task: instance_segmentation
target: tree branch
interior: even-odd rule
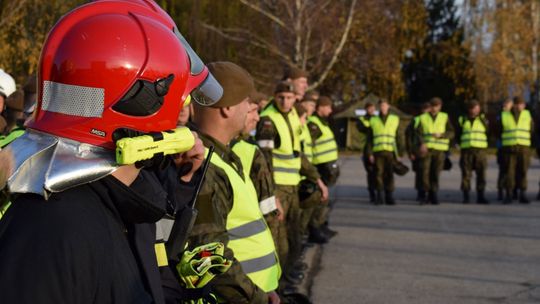
[[[344,31],[340,42],[336,48],[332,57],[330,61],[321,75],[317,81],[311,85],[310,89],[315,89],[324,82],[324,81],[335,64],[340,54],[341,53],[346,42],[350,31],[353,18],[355,11],[355,7],[358,0],[352,0],[349,10],[348,17]]]
[[[289,30],[289,29],[286,25],[280,18],[269,12],[263,9],[259,6],[249,2],[250,1],[244,0],[239,0],[241,3],[261,14],[273,21],[278,25],[283,28],[287,30]]]

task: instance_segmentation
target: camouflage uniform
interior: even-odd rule
[[[206,178],[196,203],[198,214],[195,224],[191,232],[188,242],[190,248],[216,241],[223,243],[227,246],[229,238],[226,227],[227,217],[232,208],[233,200],[233,190],[225,171],[210,163]],[[234,257],[233,251],[226,247],[224,256],[233,262],[231,268],[225,273],[216,277],[213,281],[213,289],[226,303],[268,303],[268,298],[265,292],[253,283],[244,272],[239,262]],[[211,137],[198,133],[206,148],[214,145],[216,154],[220,155],[225,162],[236,168],[239,175],[245,178],[243,173],[241,161],[230,149]]]
[[[373,203],[375,199],[375,188],[376,179],[375,166],[369,160],[368,155],[366,152],[366,144],[364,144],[363,158],[363,164],[366,172],[367,182],[367,187],[370,197],[370,199]],[[365,116],[360,118],[357,122],[357,128],[359,132],[363,133],[366,137],[366,143],[367,141],[367,134],[370,129],[369,123],[370,115]]]

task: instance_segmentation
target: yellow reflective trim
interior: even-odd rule
[[[155,243],[155,250],[157,262],[158,267],[161,267],[168,266],[168,262],[167,255],[165,247],[165,244],[160,242],[161,243]]]

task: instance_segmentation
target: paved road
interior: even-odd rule
[[[314,303],[466,303],[540,303],[540,203],[536,202],[530,205],[516,204],[505,206],[497,202],[487,206],[479,205],[462,205],[459,189],[459,168],[442,174],[442,204],[438,206],[418,206],[414,201],[413,179],[411,174],[398,180],[396,195],[399,205],[378,207],[368,204],[363,167],[357,156],[342,157],[342,178],[331,194],[338,200],[331,218],[332,227],[339,231],[339,235],[323,247],[320,271],[315,278],[311,291]],[[540,176],[539,160],[533,160],[535,165],[529,172],[531,192],[537,193]],[[497,169],[492,160],[488,174],[488,194],[494,202]]]

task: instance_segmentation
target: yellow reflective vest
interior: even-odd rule
[[[313,143],[309,129],[306,122],[306,124],[302,126],[302,130],[301,141],[302,151],[306,157],[309,161],[309,162],[313,163]]]
[[[316,165],[335,161],[339,158],[337,144],[333,133],[331,129],[328,125],[324,124],[318,116],[314,115],[309,117],[309,121],[316,124],[323,134],[313,142],[313,164]]]
[[[476,148],[488,148],[488,140],[487,131],[486,127],[482,121],[482,116],[479,116],[474,119],[472,123],[468,117],[464,116],[459,116],[459,123],[461,127],[460,147],[461,149]]]
[[[265,292],[276,290],[278,286],[278,282],[281,275],[281,269],[279,264],[273,239],[270,231],[259,208],[257,196],[255,188],[249,176],[242,178],[234,168],[228,164],[217,154],[213,154],[211,161],[212,164],[222,169],[226,174],[230,181],[233,193],[233,206],[227,217],[226,227],[229,238],[228,247],[233,250],[235,258],[239,261],[243,270],[254,283]]]
[[[302,132],[300,120],[294,107],[289,113],[285,114],[288,117],[289,125],[282,114],[281,114],[273,103],[261,113],[261,117],[268,117],[272,120],[280,138],[280,147],[272,149],[272,159],[274,180],[277,185],[281,185],[294,186],[298,185],[301,179],[300,175],[301,161],[300,150],[301,152],[300,141],[300,137]]]
[[[379,116],[375,116],[371,117],[370,122],[371,128],[373,135],[373,152],[377,152],[384,151],[394,152],[396,147],[396,135],[398,130],[399,124],[399,117],[393,114],[389,114],[385,124]]]
[[[523,110],[520,114],[517,123],[515,120],[513,113],[510,111],[506,111],[502,112],[501,116],[501,120],[503,129],[502,138],[502,146],[513,146],[517,145],[531,147],[531,124],[532,118],[530,112],[527,110]]]
[[[441,151],[449,151],[449,139],[443,138],[434,138],[433,134],[437,133],[442,134],[446,132],[446,125],[448,121],[448,115],[443,112],[439,112],[434,120],[430,113],[425,113],[419,116],[419,123],[422,128],[424,142],[427,146],[429,150],[430,149]]]

